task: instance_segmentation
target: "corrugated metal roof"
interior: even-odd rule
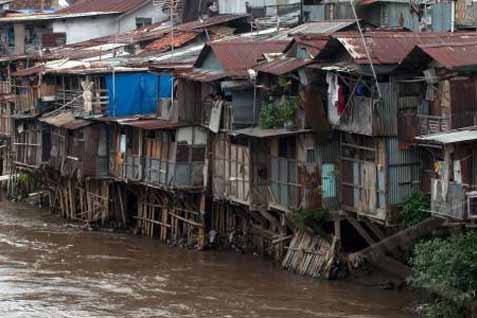
[[[218,25],[237,20],[244,19],[250,16],[246,14],[222,14],[224,15],[219,15],[200,20],[190,22],[182,24],[178,26],[178,30],[187,31],[196,31],[205,29],[209,27]]]
[[[356,20],[352,19],[344,19],[340,20],[334,20],[315,22],[306,23],[298,26],[290,30],[288,33],[293,36],[303,34],[316,34],[333,33],[347,28],[351,26],[356,25]]]
[[[379,32],[368,32],[364,34],[365,40],[374,64],[398,64],[403,58],[409,54],[416,45],[448,43],[464,43],[477,41],[477,33],[473,32],[457,33],[436,33],[430,32],[426,33],[381,31]],[[318,60],[329,60],[334,58],[338,42],[345,48],[357,64],[369,64],[369,62],[361,36],[356,32],[348,32],[344,33],[338,33],[331,36],[335,40],[330,40],[317,57]]]
[[[177,73],[177,77],[178,77],[190,80],[202,82],[211,82],[219,80],[224,78],[228,75],[222,72],[211,71],[200,69],[193,69],[191,70],[179,72]]]
[[[147,130],[166,129],[175,129],[179,127],[183,127],[185,125],[179,123],[168,121],[170,120],[164,120],[157,119],[153,120],[146,120],[126,121],[119,124]]]
[[[47,116],[39,118],[39,121],[43,122],[56,127],[68,129],[73,130],[82,128],[93,124],[93,122],[81,119],[76,119],[72,112],[68,111],[66,112],[61,112],[57,114],[51,116]]]
[[[466,129],[466,130],[453,131],[449,132],[434,134],[426,136],[416,137],[417,140],[429,142],[433,142],[443,144],[449,144],[477,140],[477,130]]]
[[[239,136],[242,135],[251,137],[262,138],[268,138],[278,136],[294,135],[313,132],[311,129],[292,130],[283,128],[277,129],[264,129],[257,127],[247,128],[233,131],[231,134],[235,136]]]
[[[153,42],[146,46],[145,51],[161,51],[166,50],[172,48],[170,47],[178,48],[195,39],[199,36],[199,33],[193,32],[187,32],[180,31],[172,33],[172,31],[161,38]]]
[[[64,13],[69,14],[74,13],[97,12],[110,12],[125,13],[143,6],[147,4],[153,0],[83,0],[66,8],[58,11],[60,13]]]
[[[16,77],[20,77],[29,76],[43,72],[45,68],[44,65],[41,65],[32,67],[29,68],[21,69],[13,73],[12,75]]]
[[[70,130],[74,130],[86,127],[93,124],[93,122],[87,120],[81,119],[76,119],[72,121],[63,125],[62,128],[68,129]]]
[[[470,43],[446,43],[435,45],[419,45],[417,49],[423,52],[428,55],[440,64],[448,69],[456,69],[456,68],[477,66],[477,42],[472,42]]]
[[[314,62],[312,59],[304,60],[291,57],[283,57],[275,60],[271,62],[261,64],[254,68],[256,71],[270,74],[280,76],[294,71],[309,64]]]
[[[247,71],[257,64],[257,63],[264,53],[281,53],[288,45],[290,41],[262,40],[245,40],[242,39],[238,40],[216,42],[208,44],[201,53],[195,66],[199,67],[210,51],[212,50],[218,60],[222,65],[224,70],[227,75],[239,77],[242,76],[248,76]]]

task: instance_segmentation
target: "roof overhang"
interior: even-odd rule
[[[464,142],[471,142],[477,140],[477,130],[471,129],[462,129],[464,130],[446,132],[429,135],[416,137],[415,139],[421,142],[434,143],[442,145],[446,145]]]
[[[273,129],[264,129],[257,127],[247,128],[233,131],[230,135],[237,136],[245,136],[259,138],[271,138],[279,136],[287,136],[303,134],[307,133],[311,133],[314,131],[310,129],[295,129],[297,130],[283,128]]]

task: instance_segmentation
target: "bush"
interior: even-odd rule
[[[402,223],[407,226],[411,226],[422,222],[426,219],[430,217],[430,203],[427,197],[422,193],[418,192],[411,195],[406,201],[403,206],[401,215],[402,219]]]
[[[415,256],[411,261],[413,268],[413,272],[410,278],[411,285],[418,288],[424,288],[433,291],[439,291],[439,295],[444,295],[446,299],[439,299],[436,302],[425,307],[425,315],[430,318],[449,317],[463,317],[463,305],[475,299],[477,288],[477,232],[468,232],[470,233],[456,235],[446,239],[437,238],[417,244],[415,248]],[[460,316],[455,314],[449,315],[445,314],[446,312],[461,313]]]
[[[299,209],[294,211],[291,215],[291,219],[294,224],[301,230],[305,230],[306,228],[310,228],[317,233],[321,233],[324,223],[328,220],[329,214],[328,210],[324,209]]]
[[[287,98],[283,96],[278,103],[272,101],[267,104],[263,105],[261,110],[259,123],[260,127],[264,129],[283,128],[284,124],[290,121],[294,121],[298,103],[297,98]]]

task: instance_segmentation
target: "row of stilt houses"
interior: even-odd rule
[[[3,157],[11,175],[29,174],[41,181],[51,210],[72,220],[105,226],[131,229],[137,234],[181,246],[202,249],[217,246],[229,246],[238,250],[272,257],[287,269],[311,276],[335,277],[346,262],[346,255],[384,240],[392,240],[399,228],[402,204],[414,193],[423,192],[431,197],[432,213],[456,222],[471,222],[477,216],[475,155],[477,95],[475,76],[477,33],[427,33],[369,30],[362,35],[347,23],[346,30],[330,34],[322,32],[316,22],[310,32],[302,25],[299,33],[286,30],[247,33],[231,32],[230,21],[243,24],[243,16],[223,21],[220,17],[182,26],[172,38],[169,31],[148,30],[122,37],[124,44],[111,45],[112,38],[58,48],[40,56],[6,58],[2,63],[0,130],[5,139]],[[396,251],[382,251],[371,261],[386,260]],[[320,231],[314,228],[309,221],[322,218]]]

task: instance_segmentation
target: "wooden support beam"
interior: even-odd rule
[[[372,245],[376,243],[376,242],[361,225],[356,219],[351,216],[347,215],[345,217],[347,221],[351,224],[369,245]]]
[[[175,218],[182,221],[194,226],[201,228],[204,228],[204,225],[202,224],[188,219],[180,216],[176,214],[169,211],[168,213]]]
[[[385,252],[390,251],[398,247],[408,247],[419,238],[430,233],[442,225],[445,221],[444,219],[436,218],[429,218],[423,222],[406,229],[391,236],[377,243],[373,244],[367,248],[359,252],[355,253],[349,255],[349,260],[353,266],[358,267],[362,262],[366,260],[371,263],[376,263],[385,257]]]

